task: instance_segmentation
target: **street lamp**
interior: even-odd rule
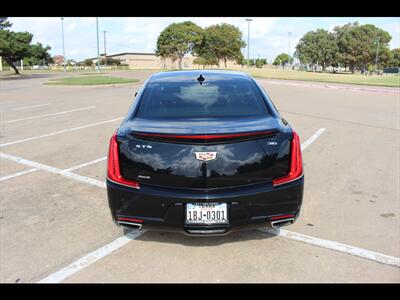
[[[61,21],[62,37],[63,53],[63,58],[64,72],[66,72],[66,60],[65,53],[64,38],[63,23],[64,18],[62,17],[61,16]]]
[[[375,68],[377,71],[378,67],[378,57],[379,49],[380,37],[377,37],[377,41],[376,39],[377,45],[377,49],[375,63]]]
[[[289,66],[290,64],[290,58],[291,60],[290,51],[290,44],[291,32],[288,32],[289,36]]]
[[[107,62],[106,51],[106,32],[108,31],[103,30],[104,36],[104,65],[107,66]]]
[[[98,22],[98,17],[96,17],[96,22],[97,38],[97,73],[101,72],[100,71],[100,64],[99,66],[100,61],[98,60],[100,60],[99,56],[100,58],[99,51],[99,37]]]
[[[244,19],[248,22],[248,40],[247,55],[247,63],[249,69],[250,64],[249,59],[249,55],[250,39],[250,22],[253,20],[249,18],[246,18],[248,19]]]

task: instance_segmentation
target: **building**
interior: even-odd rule
[[[120,60],[122,64],[128,65],[130,69],[178,69],[179,65],[177,59],[174,63],[169,59],[163,59],[159,57],[154,53],[140,53],[126,52],[117,54],[107,55],[107,58],[111,58]],[[188,55],[183,58],[182,63],[182,69],[193,69],[200,67],[197,65],[193,64],[193,60],[197,57],[190,55]],[[227,68],[236,68],[241,66],[231,61],[227,61]],[[95,58],[90,58],[95,65],[97,62],[97,57]],[[224,67],[223,61],[219,66]],[[104,59],[104,54],[99,57]]]

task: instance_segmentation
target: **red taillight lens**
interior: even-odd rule
[[[303,175],[303,169],[301,151],[300,139],[297,133],[293,131],[293,136],[291,144],[291,159],[290,170],[289,174],[283,177],[277,178],[273,180],[273,185],[275,186],[287,183],[295,180],[299,178]]]
[[[293,214],[288,214],[284,215],[274,216],[269,219],[273,220],[286,219],[290,218],[294,218],[296,216]]]
[[[121,174],[120,170],[119,159],[119,152],[117,138],[116,133],[117,135],[117,130],[116,130],[110,140],[108,159],[108,170],[107,175],[108,179],[119,184],[125,185],[139,189],[140,187],[138,182],[132,180],[124,179]]]
[[[138,223],[142,223],[144,221],[140,219],[126,218],[118,218],[119,221],[126,221]]]

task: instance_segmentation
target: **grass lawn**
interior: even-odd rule
[[[100,76],[102,75],[109,74],[105,72],[98,73],[96,72],[88,72],[86,73],[78,73],[76,74],[83,75],[89,75],[87,76],[91,75],[89,76],[94,75]]]
[[[94,85],[115,84],[122,84],[139,82],[141,80],[135,79],[121,78],[117,77],[101,76],[80,76],[78,77],[68,77],[62,78],[52,79],[45,83],[47,85]]]
[[[264,69],[251,69],[243,68],[241,70],[250,74],[255,77],[264,78],[277,79],[296,80],[320,82],[343,83],[347,84],[368,85],[381,86],[396,87],[400,87],[400,76],[395,74],[391,75],[375,76],[366,76],[358,74],[337,74],[321,73],[307,72],[288,70]]]
[[[88,70],[80,69],[75,70],[73,69],[67,69],[64,73],[63,69],[54,69],[34,70],[28,70],[24,69],[26,70],[20,70],[20,75],[36,74],[59,73],[83,74],[91,74],[91,73],[95,74],[99,74],[95,69],[86,69]],[[102,69],[100,74],[108,74],[106,73],[112,72],[125,71],[129,71],[131,70],[117,69],[105,69],[107,70]],[[15,75],[15,71],[7,69],[3,69],[3,71],[0,71],[0,75],[6,76],[7,75]]]
[[[248,69],[239,67],[234,70],[250,73],[253,77],[263,78],[289,80],[296,80],[318,82],[325,82],[349,84],[395,87],[400,87],[400,75],[397,74],[380,76],[366,76],[358,74],[340,74],[305,72],[289,70],[273,69],[264,68],[260,69],[252,68]],[[84,85],[107,84],[129,83],[138,82],[134,79],[130,79],[102,76],[107,73],[119,72],[116,70],[103,70],[104,73],[99,74],[92,70],[67,70],[68,73],[76,75],[91,75],[56,79],[56,81],[52,80],[45,84],[56,85],[64,84],[67,85]],[[63,72],[59,70],[24,70],[22,76],[28,76],[28,74],[42,73]],[[172,71],[168,69],[131,69],[123,71],[135,72],[140,71],[149,71],[153,72]],[[14,75],[12,71],[3,71],[0,75],[0,79],[10,77],[19,77],[18,75]],[[202,69],[193,68],[193,70],[197,70],[201,71]],[[215,70],[218,68],[212,68]]]

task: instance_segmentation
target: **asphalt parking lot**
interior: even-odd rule
[[[109,138],[125,116],[137,90],[151,71],[117,72],[108,75],[142,79],[136,84],[91,87],[53,86],[42,85],[50,78],[67,75],[61,73],[34,75],[21,79],[1,80],[0,184],[1,192],[0,215],[0,282],[276,282],[400,282],[400,89],[271,80],[259,80],[273,100],[279,111],[299,134],[302,143],[305,174],[304,200],[300,217],[295,224],[284,228],[280,232],[252,231],[240,232],[221,237],[190,237],[174,233],[144,232],[126,234],[112,222],[105,192],[106,159]]]

